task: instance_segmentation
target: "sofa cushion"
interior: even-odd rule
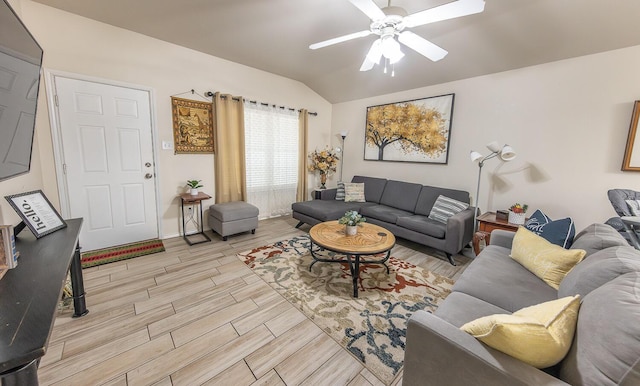
[[[612,227],[608,225],[599,223],[595,223],[590,225],[576,235],[572,247],[575,248],[587,250],[587,256],[600,250],[615,246],[626,246],[630,244]]]
[[[337,181],[337,186],[335,200],[344,201],[345,199],[345,187],[344,182],[340,181],[338,183]]]
[[[449,218],[454,215],[468,208],[469,204],[441,195],[437,199],[432,208],[429,214],[428,218],[446,224]]]
[[[462,292],[454,291],[446,297],[445,301],[440,304],[434,312],[435,315],[455,326],[460,327],[466,323],[478,318],[494,314],[509,314],[510,312],[485,301]]]
[[[419,184],[390,180],[389,180],[385,186],[384,191],[380,200],[380,204],[396,208],[413,213],[415,209],[416,203],[422,187],[423,186]]]
[[[345,183],[345,195],[344,202],[365,202],[365,187],[364,183]]]
[[[423,186],[420,192],[414,212],[417,214],[428,216],[430,213],[433,206],[440,195],[443,195],[462,202],[469,203],[470,201],[468,192],[458,190],[442,188],[430,186]]]
[[[478,298],[510,312],[532,305],[542,303],[557,298],[557,291],[509,257],[509,249],[494,245],[489,245],[482,251],[466,269],[454,285],[453,290],[462,292]]]
[[[396,223],[399,226],[440,239],[445,238],[446,232],[446,225],[440,222],[431,219],[426,216],[420,215],[412,215],[410,216],[406,216],[398,217]]]
[[[574,336],[580,303],[580,297],[576,295],[575,297],[566,297],[521,309],[511,315],[505,314],[497,314],[483,317],[470,322],[460,328],[469,333],[491,347],[538,368],[544,368],[552,366],[560,362],[570,349]]]
[[[388,206],[384,205],[378,205],[374,204],[367,206],[363,207],[360,212],[363,215],[368,218],[372,218],[387,222],[393,224],[397,222],[398,217],[405,216],[411,216],[413,212],[410,212]]]
[[[605,249],[594,253],[586,258],[572,269],[560,284],[557,296],[561,297],[579,294],[584,297],[593,290],[621,275],[631,272],[640,272],[640,253],[630,246],[618,246]]]
[[[558,220],[552,220],[538,208],[531,216],[524,225],[527,229],[554,244],[567,248],[571,247],[575,234],[575,226],[572,219],[569,217]]]
[[[351,182],[358,183],[365,183],[365,197],[366,201],[370,202],[379,203],[386,185],[387,181],[386,179],[372,177],[358,176],[354,176]]]
[[[593,290],[583,298],[573,344],[560,369],[560,379],[572,385],[619,385],[633,364],[640,358],[640,290],[640,272],[630,272],[614,279]],[[629,382],[624,384],[638,384]]]
[[[360,211],[363,206],[375,204],[348,202],[346,203],[342,201],[332,200],[313,200],[309,201],[292,203],[292,210],[306,215],[321,221],[327,221],[336,220],[344,215],[345,211],[353,210]]]
[[[565,249],[548,241],[523,227],[520,227],[514,237],[511,253],[511,257],[555,289],[558,289],[560,283],[571,269],[584,258],[586,251],[579,249]]]

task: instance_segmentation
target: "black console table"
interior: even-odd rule
[[[78,242],[82,219],[66,220],[67,227],[38,239],[25,230],[16,237],[16,247],[20,254],[17,267],[7,272],[0,282],[0,385],[38,385],[37,370],[39,360],[45,353],[67,274],[70,270],[73,290],[74,310],[74,318],[87,314]]]

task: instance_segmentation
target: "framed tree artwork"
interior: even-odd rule
[[[365,160],[447,164],[454,100],[454,93],[445,95],[367,107],[365,135]]]
[[[214,153],[214,127],[213,104],[209,102],[204,102],[185,99],[175,97],[171,97],[172,105],[174,144],[175,153]]]

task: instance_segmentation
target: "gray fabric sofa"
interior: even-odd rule
[[[621,235],[610,226],[603,224],[593,224],[576,236],[572,248],[587,250],[586,258],[572,269],[555,290],[509,257],[513,232],[501,231],[492,232],[490,245],[485,248],[463,273],[454,286],[452,292],[432,315],[422,310],[413,314],[408,323],[403,380],[405,386],[422,385],[640,385],[640,252],[630,247]],[[542,371],[497,350],[491,348],[458,328],[464,324],[477,318],[498,313],[508,314],[528,306],[575,294],[582,295],[575,336],[569,354],[557,365]]]
[[[438,197],[442,195],[467,203],[470,201],[468,192],[386,179],[362,176],[354,176],[351,182],[364,183],[365,197],[366,202],[347,202],[335,200],[336,189],[322,190],[321,199],[296,203],[292,204],[293,218],[299,220],[298,227],[305,223],[312,225],[326,221],[336,220],[343,216],[346,211],[355,210],[365,216],[368,222],[384,227],[396,236],[443,251],[451,264],[455,265],[452,255],[459,253],[473,238],[473,206],[449,218],[446,225],[428,218],[430,211]]]

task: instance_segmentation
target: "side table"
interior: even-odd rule
[[[487,245],[490,243],[490,235],[491,231],[498,229],[516,232],[518,229],[519,225],[507,222],[507,220],[497,219],[495,212],[486,212],[478,217],[477,219],[479,223],[477,232],[473,236],[473,249],[476,256],[480,253],[480,241],[484,239]]]
[[[204,234],[203,214],[202,201],[212,198],[207,194],[199,191],[198,195],[192,195],[189,193],[184,193],[179,195],[181,202],[181,210],[182,222],[183,238],[189,245],[193,245],[211,241],[208,235]],[[199,216],[198,220],[193,218],[193,211],[188,221],[185,217],[185,205],[192,207],[199,206]],[[197,233],[187,234],[185,225],[192,221],[198,231]],[[188,237],[201,236],[205,239],[193,242]]]

